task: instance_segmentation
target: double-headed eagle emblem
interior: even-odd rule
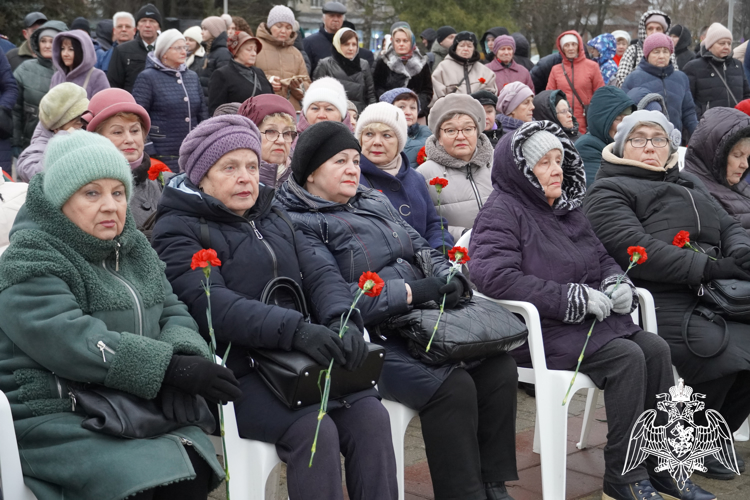
[[[670,388],[669,394],[660,394],[656,397],[663,400],[657,403],[658,409],[668,414],[668,422],[664,425],[656,425],[657,411],[653,409],[645,411],[636,422],[632,430],[623,472],[624,474],[635,468],[649,455],[657,457],[659,462],[654,472],[668,470],[681,490],[694,470],[706,471],[703,458],[713,455],[725,467],[739,474],[732,438],[732,434],[726,422],[720,413],[712,409],[706,410],[705,415],[708,425],[702,426],[694,424],[694,414],[705,409],[705,403],[698,398],[705,398],[704,394],[694,393],[691,387],[684,385],[683,379],[679,379],[678,385]]]

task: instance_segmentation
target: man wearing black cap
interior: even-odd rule
[[[437,31],[437,36],[435,41],[432,46],[432,52],[434,55],[434,59],[432,67],[433,72],[448,54],[448,50],[452,45],[457,33],[453,27],[449,26],[442,26]]]
[[[161,13],[151,4],[146,4],[135,15],[137,33],[134,39],[130,41],[117,46],[113,50],[107,73],[108,78],[111,86],[121,88],[131,93],[137,76],[144,70],[147,54],[153,50],[162,22]]]
[[[494,93],[486,90],[480,90],[469,95],[481,103],[485,111],[485,124],[483,133],[488,137],[493,147],[496,146],[503,134],[503,130],[501,122],[496,119],[496,109],[498,98]]]
[[[46,16],[40,12],[30,12],[24,19],[24,24],[25,28],[22,32],[25,40],[21,46],[6,53],[6,56],[11,65],[13,72],[22,63],[27,60],[35,58],[36,56],[29,43],[30,36],[36,29],[47,21]]]
[[[309,56],[311,64],[311,75],[313,74],[319,61],[332,55],[332,44],[334,35],[343,25],[347,11],[345,6],[341,2],[332,1],[325,4],[322,9],[323,13],[323,25],[318,32],[308,37],[304,38],[303,42],[305,51]]]
[[[428,59],[431,71],[434,66],[435,54],[430,51],[437,37],[437,32],[431,28],[427,28],[422,32],[420,36],[423,46],[422,50]]]

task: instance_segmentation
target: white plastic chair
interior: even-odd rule
[[[678,167],[681,171],[684,168],[685,164],[685,158],[687,150],[687,147],[680,146],[678,149]]]
[[[404,478],[405,458],[404,453],[405,433],[412,419],[418,415],[417,411],[413,410],[402,404],[382,398],[382,402],[389,414],[395,458],[396,460],[399,500],[404,500],[405,496],[405,482]]]
[[[0,390],[0,488],[6,500],[37,500],[35,496],[25,484],[23,478],[21,464],[9,401],[4,393]]]

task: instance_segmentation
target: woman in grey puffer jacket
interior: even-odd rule
[[[429,126],[434,134],[426,140],[425,149],[428,160],[416,170],[425,177],[427,182],[436,177],[442,177],[448,179],[448,185],[441,191],[439,215],[446,218],[449,225],[448,230],[457,242],[463,233],[472,228],[475,218],[492,191],[491,173],[494,150],[488,137],[481,133],[485,124],[485,112],[483,106],[470,95],[460,94],[451,94],[439,100],[432,109],[429,116]],[[427,185],[433,202],[437,207],[438,201],[437,193],[434,187]],[[456,133],[451,137],[451,131]]]

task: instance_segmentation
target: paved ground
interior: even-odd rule
[[[599,403],[587,450],[578,450],[575,443],[579,440],[584,406],[584,392],[580,392],[571,400],[568,426],[567,499],[596,500],[601,499],[601,486],[604,469],[603,452],[606,436],[605,412],[601,400]],[[509,483],[509,491],[515,500],[542,500],[541,485],[541,473],[539,455],[532,452],[535,416],[535,401],[519,389],[518,394],[517,432],[516,450],[520,481]],[[407,431],[405,447],[405,460],[406,500],[434,499],[418,418],[413,420]],[[730,481],[713,481],[694,475],[692,479],[703,488],[713,493],[721,500],[750,500],[750,479],[745,475]],[[266,489],[266,500],[286,500],[285,469],[282,463],[276,476],[279,480],[270,480]],[[737,442],[735,447],[743,457],[750,457],[750,442]],[[225,499],[224,489],[214,492],[211,498],[217,500]]]

